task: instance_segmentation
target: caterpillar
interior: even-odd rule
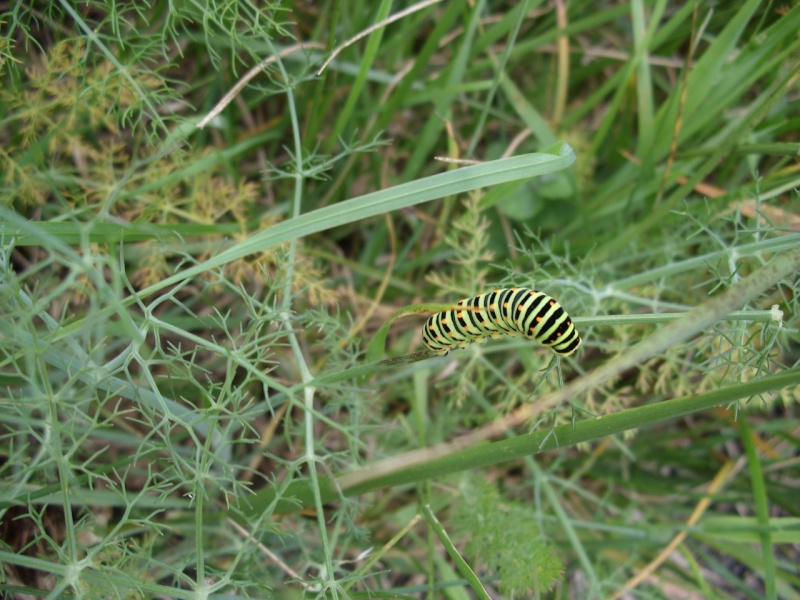
[[[471,343],[484,343],[488,337],[497,338],[503,335],[524,335],[539,342],[561,356],[569,356],[577,350],[581,343],[581,339],[569,316],[556,300],[544,293],[529,288],[505,288],[460,300],[457,304],[461,307],[471,307],[472,310],[455,309],[436,313],[426,321],[423,331],[423,341],[426,347],[434,353],[443,356],[453,349],[465,347]]]

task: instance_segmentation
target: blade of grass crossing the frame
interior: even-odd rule
[[[727,387],[697,395],[689,396],[631,409],[622,412],[499,441],[474,444],[442,456],[429,452],[431,458],[426,462],[415,461],[415,466],[406,468],[406,454],[423,454],[430,449],[414,451],[393,458],[394,466],[372,474],[370,465],[356,472],[339,475],[334,481],[325,476],[319,480],[323,502],[331,502],[342,496],[352,496],[383,487],[403,485],[468,469],[483,467],[542,452],[566,447],[630,430],[649,426],[788,387],[800,385],[800,370],[790,370],[749,382]],[[277,512],[289,512],[299,510],[300,506],[310,506],[314,499],[306,479],[289,484],[285,497],[276,500],[273,491],[268,488],[255,493],[246,514],[254,515],[275,500]]]
[[[307,213],[269,228],[218,254],[207,260],[140,291],[141,298],[243,257],[276,245],[356,221],[419,204],[442,197],[464,193],[472,190],[559,171],[571,165],[576,158],[572,149],[567,143],[560,143],[542,152],[493,161],[446,172],[361,196],[353,199]]]

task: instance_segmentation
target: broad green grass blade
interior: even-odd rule
[[[383,487],[404,485],[457,472],[501,463],[515,458],[566,447],[685,416],[800,384],[800,370],[786,371],[757,380],[697,395],[630,409],[623,412],[556,428],[495,442],[485,442],[462,449],[454,449],[440,457],[434,449],[423,449],[411,452],[415,466],[405,467],[406,456],[400,455],[378,466],[368,466],[357,472],[339,475],[335,481],[322,477],[320,484],[323,501],[330,503],[342,493],[347,496],[356,495]],[[277,512],[291,512],[313,504],[313,496],[306,480],[300,480],[290,486],[284,497],[277,500]],[[274,493],[269,487],[255,494],[250,508],[244,511],[247,515],[255,515],[276,500]],[[427,454],[429,459],[420,461]]]
[[[524,179],[558,171],[566,168],[574,162],[575,156],[571,147],[564,142],[545,152],[530,154],[488,162],[443,173],[368,194],[334,205],[315,210],[265,230],[203,262],[187,269],[141,291],[139,296],[146,297],[164,288],[192,278],[208,270],[270,247],[360,220],[409,207],[439,198],[520,179]]]

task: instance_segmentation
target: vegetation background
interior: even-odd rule
[[[800,221],[799,4],[788,1],[460,1],[110,2],[0,2],[0,384],[0,589],[8,598],[524,598],[800,598],[799,323]],[[435,358],[419,353],[425,311],[495,287],[511,284],[546,290],[571,312],[584,340],[579,353],[561,361],[532,341],[509,337]],[[410,306],[407,315],[379,331],[398,309]]]

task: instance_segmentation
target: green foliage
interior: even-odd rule
[[[556,554],[556,549],[547,543],[536,521],[538,515],[529,505],[502,497],[498,491],[486,481],[475,477],[462,479],[458,486],[458,495],[453,507],[453,525],[458,534],[468,540],[464,551],[472,557],[473,563],[486,565],[490,569],[501,574],[500,590],[511,597],[532,592],[538,595],[551,588],[563,573],[563,565]]]
[[[617,595],[790,598],[798,595],[795,474],[800,386],[800,180],[796,90],[800,7],[754,0],[727,2],[430,3],[402,15],[398,2],[117,2],[6,2],[0,28],[0,594],[95,598],[362,597],[613,597]],[[433,358],[421,349],[420,327],[429,312],[493,287],[532,286],[554,296],[569,311],[584,340],[580,353],[557,360],[529,339],[503,339]]]
[[[479,198],[473,197],[463,203],[463,212],[453,220],[451,227],[441,228],[447,232],[443,241],[445,245],[451,249],[453,256],[448,261],[453,267],[452,271],[430,273],[427,278],[439,289],[439,293],[454,296],[454,302],[463,297],[473,296],[484,291],[489,271],[487,266],[496,256],[487,249],[489,238],[487,230],[490,225],[478,206]]]

